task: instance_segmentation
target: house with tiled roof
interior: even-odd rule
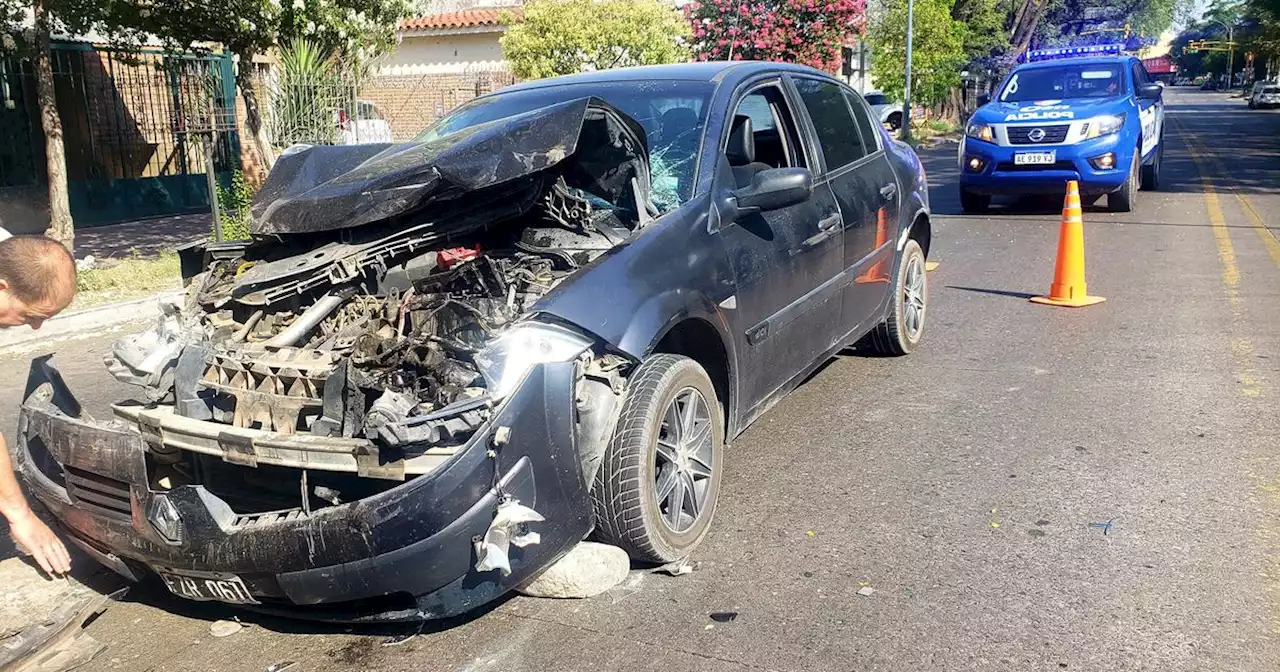
[[[499,40],[507,28],[505,18],[519,19],[522,15],[521,0],[447,0],[431,3],[428,13],[405,20],[398,29],[399,45],[380,62],[380,73],[387,75],[455,74],[507,70]]]

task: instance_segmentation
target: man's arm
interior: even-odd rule
[[[65,573],[70,570],[70,557],[64,545],[46,524],[36,516],[27,503],[14,473],[8,448],[3,435],[0,435],[0,513],[7,519],[13,539],[25,550],[30,553],[48,574]]]

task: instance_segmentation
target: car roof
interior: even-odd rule
[[[1062,58],[1040,61],[1036,61],[1018,66],[1015,70],[1022,70],[1046,68],[1058,66],[1065,64],[1076,65],[1104,65],[1127,64],[1138,59],[1129,55],[1122,55],[1118,56],[1098,56]]]
[[[676,64],[629,67],[581,73],[525,82],[506,87],[495,93],[501,93],[565,85],[635,81],[679,80],[690,81],[717,82],[733,77],[740,78],[761,72],[792,72],[831,77],[830,74],[805,66],[783,63],[756,61],[709,61]]]

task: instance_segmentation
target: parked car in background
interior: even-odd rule
[[[902,123],[902,103],[890,100],[885,94],[877,92],[864,94],[865,99],[879,122],[893,130],[898,130]]]
[[[339,144],[346,145],[373,144],[393,143],[392,127],[376,104],[363,100],[357,100],[352,111],[340,110],[335,114],[339,131]]]
[[[13,453],[18,472],[79,548],[128,579],[157,576],[178,596],[337,622],[437,619],[473,610],[532,578],[589,535],[625,549],[638,563],[666,563],[687,557],[709,532],[725,473],[726,444],[836,353],[855,342],[884,355],[905,355],[919,346],[926,323],[931,226],[925,170],[910,146],[891,139],[856,92],[823,71],[786,64],[733,62],[618,69],[529,82],[480,97],[449,113],[411,143],[300,147],[282,154],[253,202],[252,240],[216,244],[197,240],[179,251],[188,298],[166,305],[152,330],[121,340],[106,358],[108,370],[138,395],[99,420],[86,414],[46,356],[33,362]]]
[[[1200,86],[1200,89],[1206,91],[1216,91],[1220,89],[1220,85],[1217,79],[1209,78],[1204,81]]]
[[[1250,94],[1247,106],[1251,109],[1269,109],[1280,105],[1280,84],[1273,82],[1260,82],[1255,84]]]

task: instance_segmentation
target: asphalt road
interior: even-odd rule
[[[1116,216],[1095,208],[1085,211],[1089,290],[1109,301],[1078,311],[1033,305],[1024,298],[1049,289],[1061,205],[1004,207],[985,217],[960,216],[954,188],[954,145],[928,154],[937,220],[927,341],[918,354],[898,360],[846,356],[830,364],[734,442],[714,531],[696,556],[700,569],[682,578],[639,573],[621,587],[588,601],[509,600],[466,622],[428,631],[398,646],[385,646],[387,634],[243,617],[253,627],[223,640],[208,637],[208,621],[236,612],[183,602],[152,588],[137,589],[90,626],[89,633],[110,646],[87,670],[262,670],[292,660],[295,670],[963,670],[1272,671],[1280,667],[1280,241],[1280,112],[1251,111],[1222,95],[1176,90],[1170,93],[1164,191],[1142,194],[1136,213]],[[91,411],[101,412],[120,391],[98,364],[110,338],[61,343],[57,359]],[[0,423],[12,428],[25,361],[0,361]],[[713,621],[712,612],[737,612],[733,621]]]

